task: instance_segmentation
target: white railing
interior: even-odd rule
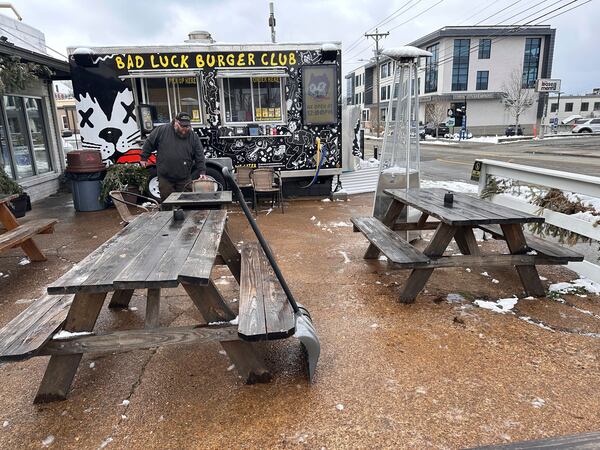
[[[487,185],[489,176],[514,180],[526,184],[555,188],[563,191],[576,193],[600,199],[600,177],[591,176],[536,167],[484,159],[477,159],[481,166],[479,184],[479,194]],[[525,212],[535,214],[540,214],[546,219],[546,223],[581,235],[596,241],[600,241],[600,228],[593,223],[574,217],[547,209],[540,210],[539,206],[531,204],[523,200],[507,194],[497,194],[488,199],[492,202]],[[600,266],[588,261],[569,263],[569,269],[600,283]]]

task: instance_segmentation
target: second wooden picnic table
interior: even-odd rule
[[[525,238],[522,226],[528,223],[544,223],[544,218],[488,202],[477,197],[461,193],[453,193],[453,203],[444,202],[444,195],[450,191],[442,189],[392,189],[383,191],[393,199],[383,218],[367,217],[352,217],[355,230],[362,232],[370,242],[364,258],[373,259],[383,253],[395,268],[413,269],[400,294],[400,301],[413,302],[436,268],[480,266],[515,266],[527,295],[544,296],[545,292],[536,268],[536,264],[566,264],[571,261],[581,261],[584,257],[566,248],[531,237]],[[510,254],[494,254],[482,255],[473,232],[473,228],[480,228],[506,241]],[[399,236],[397,231],[428,230],[436,229],[434,235],[424,251],[420,251]],[[422,213],[417,223],[396,223],[402,212],[409,205]],[[443,256],[453,238],[456,242],[462,255],[456,256]],[[428,222],[430,217],[438,220]]]

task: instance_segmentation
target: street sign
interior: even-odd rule
[[[447,117],[446,120],[446,126],[450,127],[454,127],[455,125],[455,118],[453,117]]]
[[[561,79],[538,79],[536,85],[536,89],[535,87],[536,92],[560,92],[561,86]]]
[[[471,180],[474,181],[479,181],[480,179],[482,165],[481,161],[475,161],[475,162],[472,169],[471,176]]]
[[[550,119],[552,128],[557,128],[558,126],[559,121],[558,117],[555,117]]]

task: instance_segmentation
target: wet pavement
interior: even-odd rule
[[[261,211],[257,219],[296,298],[310,310],[321,340],[322,352],[313,385],[308,385],[300,343],[293,338],[260,345],[275,378],[270,384],[244,385],[217,343],[166,347],[125,353],[84,356],[68,400],[40,406],[31,404],[47,363],[46,356],[0,366],[0,448],[303,448],[457,448],[595,431],[600,419],[599,365],[600,309],[597,296],[564,295],[564,304],[555,299],[525,299],[515,271],[507,269],[448,269],[435,271],[425,290],[411,306],[398,303],[398,293],[409,272],[389,270],[384,260],[364,261],[367,240],[351,229],[349,217],[370,214],[372,195],[352,196],[348,202],[325,202],[313,199],[288,201],[285,213]],[[24,264],[20,249],[0,254],[0,326],[8,322],[44,292],[44,288],[121,228],[115,209],[91,213],[74,213],[68,194],[37,203],[26,218],[57,217],[60,221],[54,234],[35,237],[48,256],[48,262]],[[161,307],[161,326],[185,326],[202,320],[181,288],[166,290]],[[101,311],[97,330],[142,328],[146,298],[138,290],[128,311]],[[496,300],[514,295],[521,297],[513,311],[502,314],[476,307],[475,299]],[[234,241],[253,240],[252,232],[239,209],[233,205],[229,218]],[[212,276],[226,298],[234,300],[237,283],[224,268],[216,268]],[[540,272],[549,282],[573,280],[575,274],[562,267],[542,267]],[[485,251],[501,250],[504,243],[490,241],[480,242]]]

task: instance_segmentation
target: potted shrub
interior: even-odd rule
[[[24,192],[22,187],[18,183],[8,176],[3,167],[0,167],[0,195],[11,195],[16,194],[20,196],[11,201],[12,206],[10,207],[15,217],[19,218],[25,216],[29,201],[29,196]]]
[[[148,181],[148,173],[145,168],[137,164],[115,164],[107,168],[106,175],[102,182],[102,188],[100,196],[101,201],[108,201],[110,191],[118,190],[141,194]],[[135,195],[128,198],[124,197],[125,201],[135,202]]]

